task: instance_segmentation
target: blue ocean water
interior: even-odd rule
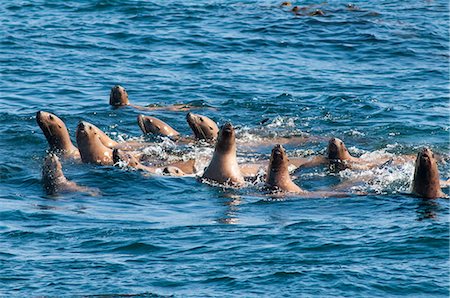
[[[449,1],[371,1],[355,3],[360,9],[348,10],[346,1],[302,2],[302,6],[317,4],[326,16],[297,16],[274,1],[134,1],[130,0],[26,1],[0,1],[0,73],[1,77],[0,120],[0,296],[126,295],[193,297],[263,296],[276,297],[342,296],[355,297],[382,296],[449,297],[449,200],[425,201],[408,195],[413,169],[412,163],[368,173],[374,179],[360,186],[368,195],[333,198],[271,200],[255,187],[238,190],[210,186],[190,177],[144,177],[141,173],[114,168],[63,162],[66,177],[82,185],[98,188],[103,194],[95,198],[79,193],[47,197],[40,182],[42,161],[48,145],[35,120],[37,110],[51,111],[64,120],[72,136],[79,119],[94,123],[118,141],[142,137],[135,118],[140,111],[130,108],[112,109],[108,104],[110,88],[118,83],[126,87],[131,101],[136,105],[187,103],[215,107],[199,111],[221,124],[229,120],[238,127],[238,136],[249,137],[265,132],[288,135],[303,133],[324,138],[319,141],[286,148],[291,155],[323,154],[327,138],[338,137],[344,140],[353,154],[414,154],[425,145],[441,156],[439,163],[442,179],[449,179]],[[302,173],[295,182],[307,190],[325,190],[355,173],[333,175],[321,167]],[[183,112],[155,111],[147,114],[161,118],[185,135],[191,134]],[[269,157],[271,146],[256,149],[255,156]]]

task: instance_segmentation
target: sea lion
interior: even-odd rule
[[[293,182],[292,181],[288,171],[289,161],[287,155],[282,145],[277,144],[272,150],[269,164],[267,172],[266,185],[271,191],[280,191],[294,193],[306,193],[306,191],[302,189]]]
[[[112,155],[114,164],[116,164],[120,162],[124,162],[128,166],[133,168],[155,174],[158,168],[156,167],[152,167],[146,166],[142,164],[131,154],[127,152],[118,149],[114,149]]]
[[[138,124],[144,134],[151,134],[168,137],[176,139],[180,137],[180,133],[178,132],[169,125],[163,121],[157,118],[149,116],[145,116],[140,114],[137,118]]]
[[[209,118],[205,116],[191,113],[186,114],[186,119],[189,125],[193,132],[196,139],[201,140],[211,141],[216,139],[219,131],[219,129],[217,125],[214,121]]]
[[[148,111],[162,110],[175,111],[187,111],[192,109],[205,108],[209,107],[198,107],[188,104],[176,104],[168,106],[156,106],[158,105],[141,106],[135,105],[130,103],[129,99],[128,94],[125,88],[119,85],[115,85],[111,90],[109,104],[114,107],[119,108],[117,107],[129,106],[135,108],[139,110]]]
[[[87,193],[91,195],[98,195],[98,190],[80,186],[73,182],[68,180],[64,175],[62,170],[62,166],[60,161],[56,154],[49,154],[44,160],[42,171],[42,180],[45,190],[48,195],[55,195],[59,193],[70,192],[83,192]]]
[[[310,16],[325,16],[324,10],[323,12],[321,9],[317,9],[314,11],[307,14]]]
[[[229,183],[235,186],[240,186],[244,185],[244,180],[237,162],[236,149],[235,130],[231,123],[227,122],[222,127],[219,132],[215,147],[215,150],[212,158],[202,177],[202,178],[220,183]]]
[[[415,169],[413,181],[412,186],[412,193],[416,195],[424,198],[431,199],[443,197],[446,197],[446,194],[442,192],[440,184],[440,178],[437,163],[435,159],[434,154],[429,148],[423,148],[417,155],[415,165]]]
[[[331,138],[328,143],[326,154],[325,156],[317,156],[313,158],[306,162],[300,163],[298,168],[309,167],[317,166],[323,164],[327,164],[331,170],[338,171],[343,170],[349,168],[362,169],[366,169],[371,168],[377,166],[377,165],[366,162],[360,158],[354,157],[350,154],[343,141],[337,138]]]
[[[194,172],[193,167],[194,160],[186,162],[179,162],[173,163],[169,165],[161,167],[147,166],[141,163],[131,154],[118,149],[113,149],[113,160],[115,164],[122,162],[126,163],[127,166],[133,168],[147,172],[153,174],[161,173],[166,175],[177,176],[183,176],[187,174],[183,169],[190,171],[191,175]]]
[[[77,148],[73,144],[70,138],[69,133],[65,124],[62,120],[55,115],[47,112],[41,111],[36,112],[36,120],[38,124],[43,132],[50,146],[50,151],[59,154],[63,157],[68,157],[76,159],[80,159],[80,154]]]
[[[76,138],[82,161],[85,163],[92,163],[100,165],[112,165],[113,163],[112,154],[113,150],[109,147],[105,146],[101,140],[102,136],[99,132],[98,128],[88,122],[80,121],[77,127]]]

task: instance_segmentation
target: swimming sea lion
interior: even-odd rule
[[[244,179],[240,171],[236,155],[236,149],[235,130],[230,122],[224,124],[219,132],[215,147],[215,150],[212,158],[202,177],[203,178],[221,183],[230,183],[236,186],[242,186],[244,183]]]
[[[149,116],[145,116],[140,114],[137,118],[138,124],[144,134],[153,134],[177,139],[180,135],[179,132],[178,132],[169,125],[163,121],[157,118]]]
[[[38,124],[42,130],[50,146],[50,151],[60,154],[64,157],[69,157],[73,158],[78,159],[80,158],[80,154],[77,148],[73,144],[70,138],[69,133],[66,126],[62,120],[55,115],[47,112],[42,111],[38,111],[36,115],[36,120]]]
[[[58,157],[54,154],[50,154],[44,159],[44,164],[42,170],[42,179],[46,193],[49,195],[54,195],[59,193],[70,192],[76,192],[74,191],[85,192],[94,195],[98,194],[98,191],[90,188],[80,186],[73,182],[66,179],[64,175],[62,170],[62,166]]]
[[[269,166],[267,172],[266,184],[268,188],[272,191],[281,191],[293,193],[306,193],[306,191],[302,189],[293,182],[292,181],[288,170],[289,162],[287,155],[283,147],[278,144],[273,148],[270,159]]]
[[[112,149],[104,145],[101,140],[102,136],[99,132],[98,128],[88,122],[80,121],[77,128],[76,136],[78,147],[80,152],[81,158],[84,163],[92,163],[100,165],[113,165],[112,153]]]
[[[141,106],[135,105],[130,103],[127,92],[124,87],[120,86],[121,85],[117,85],[112,88],[110,94],[110,99],[109,104],[114,107],[130,106],[139,110],[148,111],[160,110],[177,111],[187,111],[191,109],[200,108],[204,107],[196,107],[189,104],[176,104],[168,106],[159,106],[155,105],[147,106]]]
[[[431,199],[443,197],[446,197],[446,194],[442,192],[440,184],[440,178],[436,160],[432,151],[427,148],[423,148],[418,154],[416,159],[414,176],[412,186],[412,193],[416,195],[424,198]]]
[[[323,12],[321,9],[317,9],[314,11],[307,14],[310,16],[325,16],[324,10]]]
[[[151,173],[156,173],[157,167],[152,167],[146,166],[140,163],[133,155],[128,152],[123,151],[118,149],[114,149],[112,154],[114,163],[115,164],[119,162],[124,162],[128,166],[133,168]]]
[[[210,141],[216,139],[219,131],[217,124],[212,120],[205,116],[191,113],[187,113],[186,119],[193,132],[196,139]]]
[[[361,159],[351,156],[343,141],[337,138],[333,138],[328,141],[327,151],[325,156],[317,156],[306,162],[300,164],[298,168],[305,167],[310,167],[317,166],[323,164],[329,165],[332,170],[339,171],[348,168],[357,168],[364,169],[376,166],[375,165],[368,163]]]
[[[153,174],[158,173],[158,168],[160,171],[160,173],[169,175],[174,176],[183,176],[187,174],[181,169],[183,168],[191,173],[195,172],[192,170],[193,166],[194,160],[191,160],[187,162],[183,162],[173,163],[167,166],[159,167],[148,166],[144,165],[137,160],[133,155],[128,152],[123,151],[118,149],[113,149],[113,160],[115,164],[120,162],[124,162],[128,166],[140,170]]]

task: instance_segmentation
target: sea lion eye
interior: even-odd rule
[[[341,140],[340,145],[343,145],[343,142]]]
[[[55,118],[51,115],[49,115],[49,119],[52,120]]]
[[[179,170],[174,171],[177,173],[179,173]]]
[[[61,129],[62,129],[62,126],[60,125],[57,126]]]
[[[213,130],[213,128],[211,127],[208,128],[211,130]]]
[[[204,122],[204,120],[201,116],[200,118],[200,121],[203,122]]]

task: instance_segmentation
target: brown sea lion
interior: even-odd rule
[[[112,149],[104,145],[102,141],[101,142],[102,135],[98,133],[98,128],[88,122],[80,121],[77,128],[76,136],[78,148],[80,152],[81,158],[84,163],[92,163],[100,165],[113,165],[112,153]]]
[[[302,189],[293,182],[292,181],[289,172],[289,161],[286,153],[283,147],[279,144],[274,147],[272,151],[268,168],[267,172],[266,185],[271,191],[280,191],[294,193],[306,193],[306,191]]]
[[[121,85],[117,85],[111,88],[109,104],[114,107],[129,106],[135,108],[139,110],[148,111],[162,110],[175,111],[187,111],[193,109],[206,108],[210,107],[199,107],[193,106],[189,104],[176,104],[168,106],[155,106],[157,105],[149,106],[140,106],[132,104],[129,101],[128,94],[124,87],[120,86]]]
[[[314,11],[307,14],[310,16],[325,16],[324,10],[323,12],[321,9],[317,9]]]
[[[42,180],[45,190],[48,195],[55,195],[60,193],[71,192],[83,192],[87,193],[91,195],[98,195],[98,190],[90,188],[80,186],[75,183],[71,181],[67,180],[63,173],[61,163],[58,157],[54,154],[50,154],[45,158],[42,170]]]
[[[158,168],[156,167],[152,167],[146,166],[140,163],[135,156],[134,156],[128,152],[123,151],[118,149],[114,149],[112,154],[114,163],[115,164],[122,162],[126,163],[126,165],[132,168],[133,168],[155,174]]]
[[[50,151],[59,154],[63,157],[68,157],[78,159],[80,158],[80,154],[77,148],[73,144],[70,138],[69,133],[65,124],[62,120],[55,115],[47,112],[42,111],[38,111],[36,115],[36,120],[38,124],[42,130],[50,146]]]
[[[440,182],[440,178],[437,163],[434,156],[433,152],[427,148],[423,148],[418,154],[416,159],[414,176],[412,186],[412,193],[418,196],[429,199],[439,198],[448,196],[441,190]]]
[[[346,192],[334,191],[307,191],[302,189],[293,182],[289,174],[289,161],[286,153],[284,149],[281,145],[276,145],[272,151],[266,178],[266,187],[273,193],[285,193],[299,195],[304,198],[346,197],[350,195]]]
[[[151,134],[168,137],[176,139],[180,137],[179,133],[169,125],[163,121],[157,118],[149,116],[145,116],[140,114],[137,118],[138,124],[144,134]]]
[[[137,158],[128,152],[123,151],[118,149],[113,149],[113,160],[115,164],[122,162],[126,163],[127,166],[133,168],[147,172],[153,174],[161,173],[173,176],[183,176],[187,174],[187,173],[181,169],[185,169],[190,174],[194,174],[194,165],[195,161],[191,160],[187,162],[178,162],[170,164],[166,166],[148,166],[144,165],[137,160]]]
[[[219,132],[215,147],[215,150],[212,158],[202,177],[205,179],[214,181],[222,184],[229,183],[235,186],[240,186],[244,185],[244,179],[240,171],[239,165],[237,164],[236,150],[235,130],[230,122],[224,124]]]
[[[351,156],[343,141],[337,138],[333,138],[328,141],[327,151],[325,156],[317,156],[303,163],[300,163],[299,168],[317,166],[323,164],[329,165],[331,169],[337,171],[342,170],[347,168],[366,169],[371,168],[377,166],[377,165],[365,162],[365,161],[359,158]]]
[[[209,118],[205,116],[191,113],[187,113],[186,119],[189,125],[193,132],[196,139],[201,140],[211,141],[216,139],[219,131],[219,129],[217,125],[214,121]]]

